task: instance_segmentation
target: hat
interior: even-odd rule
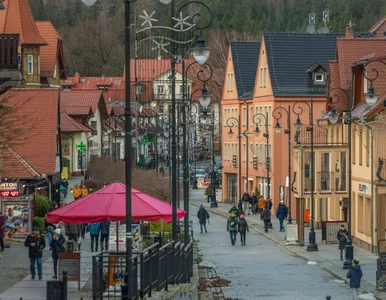
[[[54,230],[54,234],[55,233],[59,235],[61,234],[61,230],[58,228]]]
[[[41,230],[37,227],[33,227],[32,231],[39,231]]]
[[[353,264],[359,264],[359,259],[357,258],[355,258],[353,262],[355,263]]]
[[[241,213],[240,218],[244,218],[244,215],[242,214]]]

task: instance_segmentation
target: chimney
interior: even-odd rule
[[[350,39],[354,38],[354,28],[350,21],[349,25],[345,27],[345,37],[346,39]]]
[[[74,82],[76,83],[80,83],[80,74],[78,73],[77,72],[74,76]]]

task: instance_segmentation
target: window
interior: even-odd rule
[[[359,195],[358,196],[358,205],[357,210],[358,214],[357,221],[357,229],[358,231],[363,233],[363,210],[364,212],[363,203],[363,196]]]
[[[265,88],[267,84],[267,69],[268,68],[264,67],[263,72],[263,87]]]
[[[33,59],[33,55],[28,55],[27,58],[27,73],[30,75],[32,75],[34,71],[33,69],[34,69]]]
[[[38,57],[38,73],[40,76],[40,54]]]
[[[257,162],[259,162],[259,144],[256,143],[255,146],[255,157],[257,157]]]
[[[356,127],[354,124],[352,127],[352,147],[353,145],[352,150],[352,163],[355,164],[356,162],[356,138],[357,140],[356,135]]]
[[[180,85],[180,95],[184,95],[184,90],[183,85]]]
[[[272,122],[271,124],[272,120],[272,108],[269,104],[268,109],[268,123],[271,127]]]
[[[263,86],[263,68],[260,68],[259,73],[259,87],[262,88]]]
[[[249,154],[250,152],[249,157],[249,161],[252,162],[253,162],[253,156],[254,158],[253,149],[253,143],[250,143],[249,150]]]
[[[262,124],[260,125],[265,125],[266,119],[265,121],[265,117],[267,117],[267,106],[264,106],[264,117],[260,118],[262,119]]]
[[[91,121],[91,127],[92,127],[96,130],[92,132],[92,135],[97,135],[98,130],[97,129],[97,121]]]
[[[243,126],[246,126],[247,112],[246,107],[243,107],[242,123]]]
[[[57,73],[57,67],[55,66],[53,77],[55,79],[56,79]]]
[[[346,160],[347,154],[346,152],[342,152],[338,151],[340,152],[335,152],[335,174],[335,188],[336,192],[346,192],[347,190],[346,185],[347,187],[347,175]]]
[[[324,74],[315,74],[315,82],[320,83],[324,82]]]
[[[157,90],[158,94],[165,94],[165,92],[164,85],[158,85]]]
[[[330,161],[330,153],[328,152],[323,152],[319,155],[321,155],[320,161],[320,165],[319,184],[320,184],[319,189],[322,191],[329,191],[331,190],[331,186],[330,182],[331,178]]]
[[[361,129],[360,128],[359,135],[359,142],[358,146],[359,152],[359,160],[358,158],[359,165],[362,165],[363,163],[363,147],[364,149],[363,142],[363,133]]]
[[[366,151],[365,155],[366,159],[366,166],[369,167],[370,163],[370,134],[371,134],[370,131],[367,131],[366,134]]]
[[[229,143],[224,142],[224,148],[223,146],[224,150],[224,160],[227,160],[228,156],[228,149],[227,144]]]
[[[251,105],[250,110],[250,116],[249,123],[248,121],[249,126],[253,126],[253,119],[254,111],[253,113],[253,108]]]
[[[304,183],[304,192],[311,192],[311,188],[312,184],[311,185],[312,180],[314,177],[314,170],[312,170],[311,157],[311,152],[304,152]],[[313,156],[315,157],[315,152]]]
[[[228,73],[227,76],[227,90],[228,92],[232,92],[233,90],[233,73]]]
[[[246,160],[247,151],[246,153],[247,149],[246,151],[246,143],[243,143],[242,147],[243,145],[243,152],[242,150],[243,156],[242,161],[245,162]]]
[[[371,219],[370,215],[371,209],[371,201],[369,197],[365,197],[365,209],[363,210],[364,218],[364,232],[367,236],[371,236]]]
[[[106,86],[99,86],[98,89],[104,91],[102,92],[107,92],[108,91],[108,87]]]
[[[158,107],[158,112],[159,114],[163,114],[164,112],[164,105],[162,104],[161,103]]]
[[[144,86],[140,84],[136,84],[138,85],[135,85],[135,91],[136,95],[140,95],[143,94],[144,90]]]
[[[231,73],[230,88],[231,93],[233,90],[233,73]]]

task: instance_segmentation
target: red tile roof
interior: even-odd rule
[[[94,114],[90,106],[65,106],[65,108],[62,104],[62,111],[71,116],[87,116],[91,115],[93,116]]]
[[[42,174],[37,171],[24,159],[13,149],[8,145],[4,145],[2,152],[1,158],[2,162],[2,177],[19,178],[23,179],[27,179],[36,178]]]
[[[66,113],[62,113],[61,116],[61,131],[64,132],[89,132],[94,131],[89,127],[91,126],[87,126],[74,119],[67,114]]]
[[[20,34],[21,44],[30,44],[47,45],[46,41],[41,37],[37,28],[29,6],[28,0],[5,0],[1,3],[4,5],[5,9],[0,11],[0,33],[9,34]]]
[[[79,107],[79,115],[84,113],[80,113],[85,111],[84,107],[91,107],[93,115],[95,114],[102,96],[102,91],[98,90],[87,90],[83,91],[65,91],[61,92],[61,107],[65,108],[70,107]],[[73,111],[70,113],[68,112],[70,115],[74,113]]]
[[[329,89],[340,87],[346,89],[350,88],[352,83],[352,75],[350,66],[364,57],[370,54],[377,56],[384,54],[386,47],[386,39],[370,38],[353,38],[353,39],[337,38],[337,57],[336,61],[330,61],[330,77],[331,77]],[[346,101],[341,101],[336,105],[336,109],[345,110],[348,105]],[[340,66],[336,68],[336,62]]]
[[[384,36],[384,32],[386,29],[386,16],[384,16],[381,20],[372,27],[369,31],[371,34],[371,32],[375,32],[376,36],[380,38],[383,38]]]
[[[54,74],[55,69],[58,58],[59,52],[60,42],[62,38],[56,30],[51,22],[47,21],[42,22],[36,22],[37,29],[41,35],[48,44],[48,45],[40,48],[40,64],[41,76],[45,76],[52,77]],[[59,70],[57,70],[56,76],[60,77],[59,76]]]
[[[41,174],[46,173],[55,173],[56,169],[57,136],[58,118],[58,103],[59,89],[13,89],[2,96],[6,98],[7,105],[12,105],[14,111],[7,116],[7,122],[12,125],[13,130],[17,130],[19,133],[20,142],[11,145],[16,153],[34,169]],[[8,177],[20,178],[25,174],[15,169],[14,175]]]

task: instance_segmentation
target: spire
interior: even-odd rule
[[[5,9],[0,10],[0,34],[20,34],[20,39],[22,44],[28,44],[45,45],[47,44],[44,40],[40,35],[38,31],[27,0],[3,0],[2,4],[5,8]]]

